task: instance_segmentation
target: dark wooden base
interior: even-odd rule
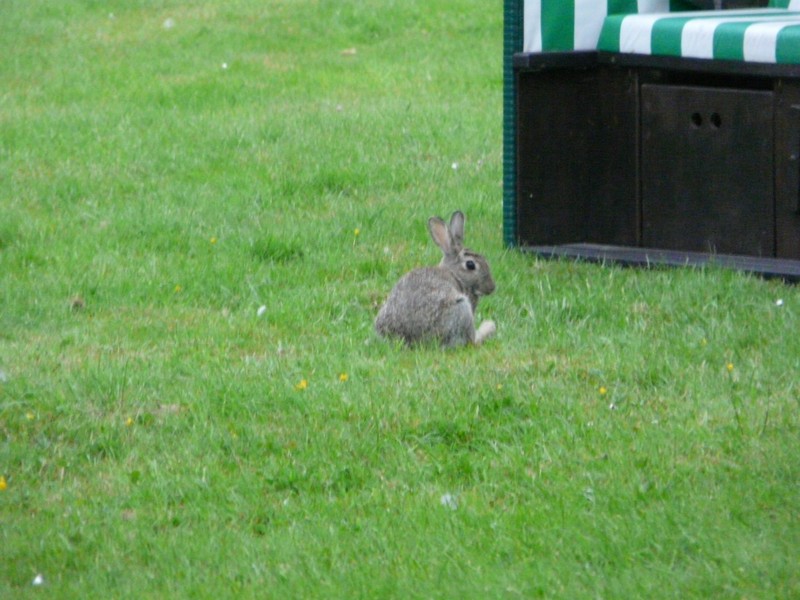
[[[715,265],[758,275],[767,278],[777,278],[794,283],[800,282],[800,261],[796,260],[677,251],[592,244],[569,244],[557,246],[531,246],[520,248],[524,251],[549,259],[562,258],[584,260],[591,263],[612,264],[649,268],[657,266],[678,267]]]
[[[542,254],[638,264],[717,264],[796,281],[800,262],[800,67],[590,53],[518,54],[514,60],[517,94],[516,113],[515,244]]]

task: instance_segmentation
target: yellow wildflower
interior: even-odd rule
[[[606,395],[608,391],[606,387],[605,386],[601,386],[599,389],[599,392],[601,396],[602,396]]]
[[[130,427],[134,424],[134,420],[132,417],[128,417],[125,422],[126,427]]]
[[[7,482],[4,476],[0,476],[0,492],[5,491],[7,488]]]
[[[216,244],[218,240],[219,239],[215,236],[212,236],[210,239],[210,243],[212,244]]]
[[[354,236],[357,237],[360,235],[360,228],[355,228],[353,234],[354,232]]]
[[[726,368],[729,373],[734,371],[734,366],[732,362],[728,362],[726,365]]]
[[[308,388],[308,381],[305,379],[301,379],[299,383],[295,385],[295,389],[298,391],[302,391]]]
[[[349,378],[348,374],[343,372],[339,376],[339,381],[342,382],[347,382]]]

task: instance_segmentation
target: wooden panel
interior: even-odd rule
[[[775,175],[776,197],[776,257],[800,259],[800,82],[795,81],[781,82],[777,86],[777,96],[775,112]]]
[[[587,204],[591,189],[588,177],[581,176],[592,154],[593,123],[596,119],[596,75],[590,70],[559,69],[550,71],[520,74],[518,85],[518,216],[518,230],[521,243],[549,244],[582,241],[586,237]]]
[[[631,72],[607,67],[591,68],[565,68],[528,72],[522,71],[519,75],[517,186],[518,228],[520,244],[556,244],[589,241],[600,243],[633,244],[638,243],[638,222],[636,177],[637,145],[636,77]]]
[[[649,247],[692,251],[763,256],[775,256],[773,161],[773,92],[643,84],[641,93],[642,111],[642,216],[643,244]]]
[[[591,180],[591,199],[588,208],[587,240],[594,243],[622,245],[637,245],[641,242],[640,229],[640,215],[637,172],[638,166],[639,131],[638,98],[638,74],[633,70],[604,68],[598,71],[600,100],[598,107],[597,134],[592,161],[582,171],[579,176]]]

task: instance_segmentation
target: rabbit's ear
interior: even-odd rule
[[[440,248],[445,255],[450,255],[452,252],[452,244],[451,235],[445,222],[440,217],[431,217],[428,221],[428,229],[434,241]]]
[[[450,222],[449,229],[454,250],[459,251],[462,249],[463,245],[464,234],[465,216],[461,211],[455,211],[451,217]]]

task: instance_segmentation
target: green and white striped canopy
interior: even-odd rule
[[[742,10],[706,11],[679,14],[613,15],[605,19],[598,45],[599,50],[614,52],[692,58],[730,60],[761,63],[800,64],[800,12],[784,9]]]
[[[603,23],[607,15],[646,13],[662,13],[693,9],[687,0],[524,0],[523,14],[523,52],[536,52],[584,50],[595,50]]]

